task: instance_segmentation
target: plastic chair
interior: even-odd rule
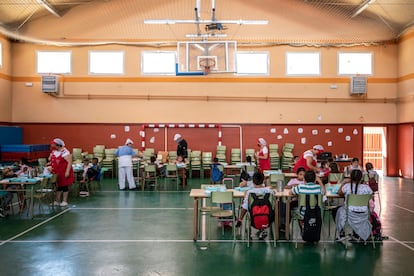
[[[382,215],[381,214],[381,200],[379,190],[379,175],[377,173],[369,174],[364,174],[363,182],[368,183],[370,177],[374,177],[376,181],[378,184],[378,189],[377,191],[373,191],[373,198],[376,195],[378,198],[379,207],[378,216]]]
[[[33,202],[37,201],[38,203],[39,212],[43,214],[43,205],[44,203],[48,205],[49,207],[53,206],[54,196],[54,190],[52,185],[51,184],[51,179],[49,178],[43,178],[39,185],[35,190],[33,196]],[[24,199],[29,201],[28,207],[29,206],[31,206],[31,196],[26,194]],[[27,211],[29,215],[29,208],[27,208]]]
[[[344,178],[344,174],[342,173],[330,173],[328,177],[328,182],[331,184],[336,184],[342,182]]]
[[[178,191],[179,183],[179,178],[178,169],[176,164],[167,164],[166,166],[164,182],[165,189],[166,187],[167,180],[174,180],[176,181],[177,189]]]
[[[295,233],[294,227],[296,222],[300,229],[300,221],[304,219],[300,212],[301,207],[306,207],[306,196],[310,196],[309,199],[309,204],[311,208],[314,208],[317,204],[321,209],[321,218],[322,216],[322,212],[323,208],[322,203],[322,199],[323,195],[321,194],[317,194],[317,201],[314,195],[316,194],[299,194],[298,197],[298,209],[293,211],[292,212],[292,228],[291,226],[292,231],[291,236],[294,237],[295,244],[295,248],[297,248],[298,241],[297,234],[295,238],[294,232]],[[322,218],[321,233],[322,238],[323,236],[323,231],[324,227],[323,220]],[[325,244],[321,238],[323,244],[324,250],[325,248]]]
[[[211,209],[209,223],[209,234],[208,236],[210,244],[211,228],[211,219],[213,218],[220,222],[231,222],[232,224],[233,243],[235,242],[236,238],[235,226],[236,222],[235,221],[235,217],[233,197],[233,191],[220,192],[216,192],[212,191],[211,194],[211,198],[210,202]],[[229,205],[227,204],[231,204],[231,210],[227,210],[222,207]],[[222,235],[224,235],[224,223],[222,229]],[[213,208],[219,206],[217,209]]]
[[[344,232],[345,230],[347,225],[349,226],[348,217],[349,211],[350,213],[349,206],[357,207],[361,207],[366,206],[368,211],[367,212],[367,220],[369,220],[370,219],[369,202],[372,196],[371,194],[348,194],[346,198],[346,203],[345,207],[346,213],[346,218],[344,228]],[[375,250],[375,243],[373,235],[371,233],[371,238],[373,247]],[[346,250],[348,245],[346,242],[345,245]]]
[[[248,201],[249,211],[246,213],[244,225],[245,237],[247,240],[247,247],[250,247],[251,231],[251,227],[252,227],[258,230],[262,230],[269,229],[272,234],[273,238],[273,244],[275,248],[276,246],[276,234],[275,232],[277,227],[274,225],[274,221],[272,221],[268,227],[260,229],[255,228],[252,221],[250,211],[251,213],[251,207],[254,201],[252,194],[249,194]],[[275,208],[275,199],[273,194],[269,194],[269,201],[271,204],[273,211]],[[265,195],[265,194],[260,195],[258,193],[257,196],[259,199],[263,199]]]
[[[276,187],[276,183],[279,181],[282,181],[284,185],[285,183],[285,178],[284,174],[280,173],[281,174],[270,174],[270,185],[274,188]]]
[[[155,184],[150,184],[154,186],[154,190],[158,189],[157,188],[157,182],[158,178],[156,165],[154,164],[149,164],[145,166],[144,167],[144,173],[142,187],[142,191],[144,191],[146,183],[153,183]]]

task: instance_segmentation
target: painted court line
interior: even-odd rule
[[[395,207],[405,210],[411,213],[414,213],[414,211],[400,206],[395,204],[394,205]]]
[[[411,250],[412,251],[414,251],[414,248],[401,241],[400,241],[395,238],[391,236],[389,236],[390,239],[398,243]]]
[[[185,208],[179,207],[181,208],[176,208],[170,207],[172,208],[165,207],[167,208],[157,207],[152,208],[144,207],[101,207],[102,208],[96,207],[80,207],[82,208],[77,208],[72,210],[191,210],[195,209],[191,207],[187,208]]]
[[[0,245],[1,246],[5,244],[6,243],[10,242],[19,237],[31,231],[48,222],[56,218],[69,211],[71,209],[69,208],[66,209],[52,217],[38,224],[37,224],[30,228],[8,239],[1,242]]]

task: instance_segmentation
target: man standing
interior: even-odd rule
[[[127,178],[130,190],[135,190],[136,186],[134,181],[133,172],[132,158],[137,154],[132,150],[133,141],[128,138],[125,143],[125,145],[118,148],[115,153],[116,156],[119,157],[118,162],[118,167],[119,189],[121,190],[125,190],[125,178]]]
[[[186,140],[184,140],[180,134],[175,134],[174,137],[174,141],[178,143],[177,148],[177,156],[182,156],[184,160],[188,158],[187,144]]]

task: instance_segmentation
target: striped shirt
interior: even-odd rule
[[[322,190],[320,185],[318,184],[310,183],[307,183],[303,184],[299,184],[299,185],[292,188],[292,194],[298,195],[299,194],[322,194]],[[304,216],[306,208],[306,206],[300,206],[300,208],[299,212],[301,216]]]

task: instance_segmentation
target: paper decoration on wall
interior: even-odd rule
[[[302,137],[301,140],[301,144],[306,144],[306,137]]]
[[[159,132],[159,128],[154,128],[153,131],[154,133],[158,133]]]
[[[357,135],[358,134],[358,130],[356,129],[354,129],[353,132],[354,135]]]
[[[272,133],[276,133],[276,128],[271,128],[270,131]]]
[[[284,128],[284,129],[283,133],[286,134],[290,133],[289,132],[287,128]]]
[[[124,130],[125,132],[129,132],[130,131],[130,127],[128,126],[124,126]]]
[[[298,128],[298,133],[303,133],[303,128]]]
[[[111,134],[110,137],[110,139],[116,139],[116,135],[115,134]]]
[[[343,133],[343,128],[338,128],[338,133]]]
[[[314,135],[318,135],[318,130],[314,129],[313,131],[312,129],[312,134]]]
[[[325,129],[325,133],[327,134],[331,132],[330,129]]]
[[[318,115],[317,118],[318,121],[322,121],[322,115]]]
[[[283,138],[282,135],[278,135],[277,138],[279,140],[281,140]]]
[[[345,139],[345,140],[349,142],[350,140],[351,142],[351,137],[350,136],[346,136]]]
[[[139,133],[140,137],[145,137],[145,132],[144,131],[140,131]]]
[[[150,138],[149,142],[153,144],[155,141],[155,137],[154,136]]]
[[[332,147],[332,143],[333,145],[332,141],[328,141],[327,145],[330,147]]]

